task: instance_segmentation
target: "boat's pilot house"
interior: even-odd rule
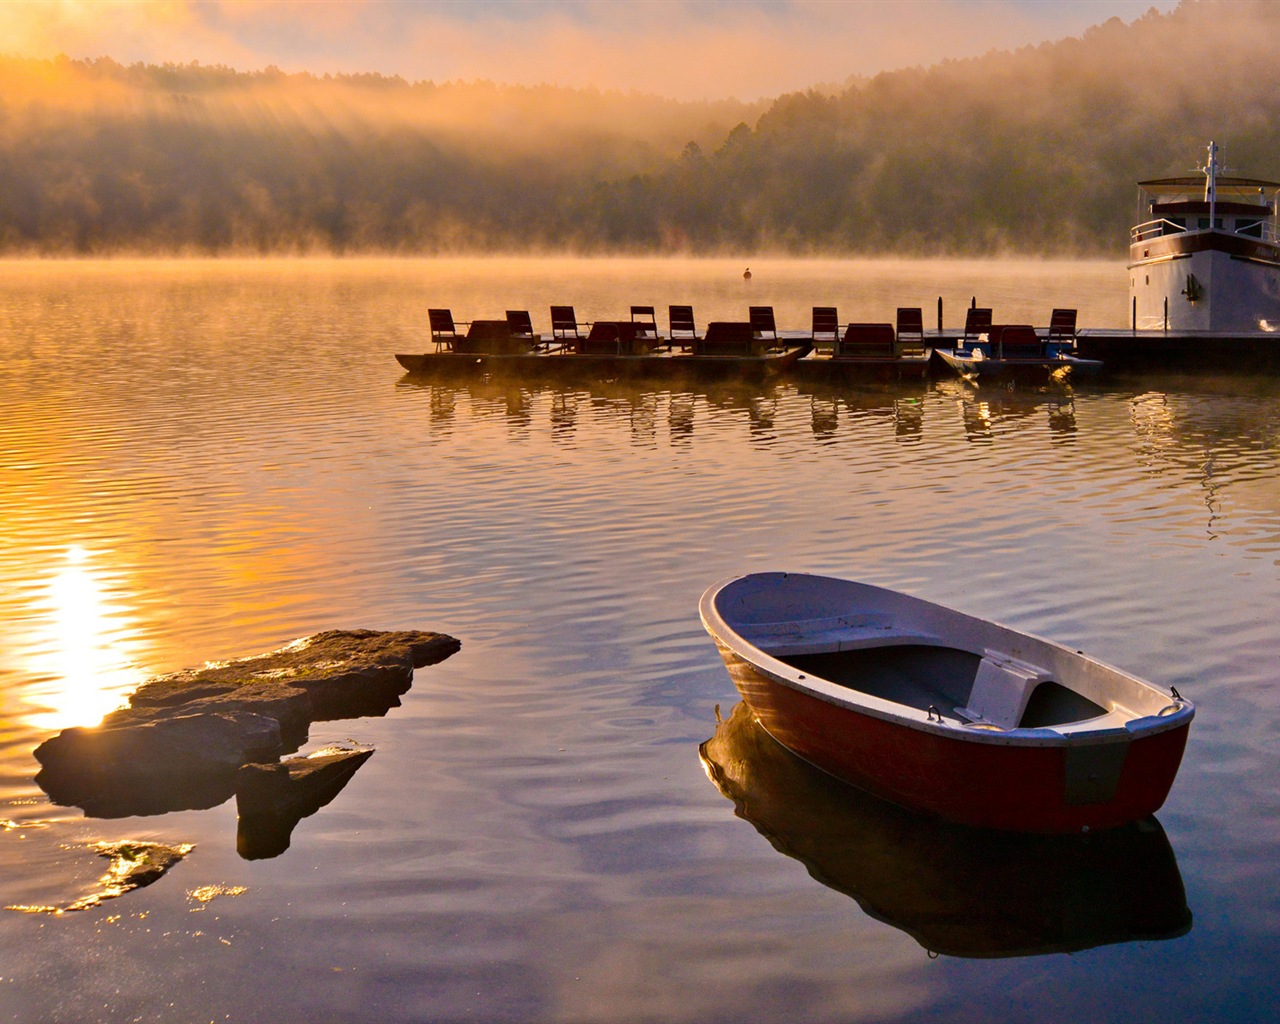
[[[1204,179],[1187,178],[1183,179],[1162,179],[1140,183],[1139,211],[1144,220],[1132,229],[1132,242],[1173,234],[1211,229],[1271,241],[1277,240],[1276,211],[1276,196],[1280,186],[1252,179],[1218,178],[1214,200],[1205,197]]]

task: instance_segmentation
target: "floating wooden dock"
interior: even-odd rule
[[[1089,328],[1077,333],[1077,353],[1083,358],[1102,360],[1105,373],[1160,370],[1207,370],[1238,373],[1280,373],[1280,332],[1140,331]]]

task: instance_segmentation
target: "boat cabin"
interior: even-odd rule
[[[1132,329],[1229,334],[1280,331],[1280,182],[1222,175],[1216,144],[1211,142],[1201,175],[1140,181],[1138,221],[1130,232],[1130,290]]]
[[[1146,218],[1131,229],[1131,244],[1162,236],[1211,230],[1275,242],[1278,238],[1276,211],[1280,184],[1259,179],[1219,177],[1216,182],[1216,199],[1205,198],[1205,178],[1184,177],[1139,182],[1139,218]]]

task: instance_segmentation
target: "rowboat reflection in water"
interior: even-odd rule
[[[837,780],[787,751],[760,726],[745,703],[737,704],[727,719],[718,718],[714,735],[698,748],[704,769],[719,791],[735,804],[735,813],[753,825],[777,850],[800,861],[815,880],[856,900],[866,914],[907,933],[931,953],[970,958],[1012,957],[1077,951],[1108,944],[1176,938],[1190,931],[1192,919],[1175,856],[1160,824],[1152,817],[1108,831],[1078,836],[1051,836],[988,830],[956,825],[898,807]]]

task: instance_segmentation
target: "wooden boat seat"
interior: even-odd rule
[[[833,358],[888,359],[896,359],[895,335],[893,325],[889,323],[850,323],[846,328],[844,336],[837,345]]]
[[[740,635],[769,655],[778,658],[812,654],[824,654],[882,646],[926,645],[931,647],[941,643],[937,636],[895,626],[888,615],[866,614],[858,616],[839,616],[827,618],[750,624],[739,627]]]
[[[1051,674],[1045,669],[1007,656],[1000,652],[986,651],[980,663],[965,707],[955,707],[955,714],[964,721],[976,724],[994,725],[1004,729],[1018,728],[1034,689],[1042,682],[1051,681]]]

